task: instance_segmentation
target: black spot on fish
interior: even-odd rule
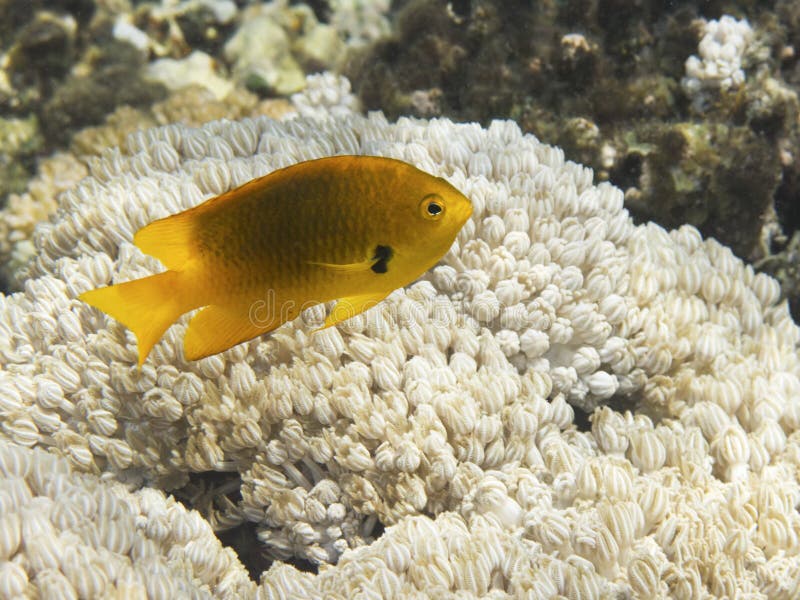
[[[372,265],[371,269],[376,273],[383,274],[388,271],[388,261],[393,257],[393,249],[389,246],[377,245],[375,251],[373,258],[376,262]]]

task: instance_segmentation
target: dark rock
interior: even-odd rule
[[[125,104],[135,107],[145,107],[166,96],[166,89],[161,85],[146,80],[141,76],[145,60],[141,53],[127,43],[113,42],[103,48],[90,48],[83,61],[86,65],[85,74],[72,74],[43,106],[41,116],[42,128],[51,143],[66,144],[73,132],[86,126],[98,124],[118,106]]]

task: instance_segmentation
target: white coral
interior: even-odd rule
[[[351,91],[350,81],[343,77],[338,77],[328,71],[320,74],[313,74],[306,77],[306,87],[302,93],[294,94],[291,99],[301,117],[321,119],[336,117],[343,117],[359,110],[359,100]]]
[[[692,55],[685,61],[685,76],[681,82],[682,87],[692,99],[695,106],[700,107],[706,99],[708,91],[737,89],[745,82],[744,58],[754,38],[754,31],[746,19],[738,20],[728,15],[724,15],[718,20],[703,21],[703,35],[698,46],[698,55]]]
[[[328,0],[331,13],[331,23],[350,46],[360,46],[374,41],[390,33],[390,25],[386,15],[389,11],[391,2],[387,0]]]
[[[159,491],[147,489],[130,494],[121,484],[106,483],[92,475],[77,473],[68,461],[38,448],[28,449],[10,443],[0,434],[0,598],[40,597],[45,598],[134,597],[164,598],[195,597],[240,598],[253,595],[255,586],[232,550],[223,548],[211,529],[198,513],[188,510]]]
[[[20,445],[54,447],[79,468],[169,488],[183,484],[189,471],[215,470],[241,476],[241,501],[207,513],[214,522],[254,521],[273,556],[303,556],[317,562],[344,561],[307,585],[329,580],[370,590],[395,585],[378,563],[345,560],[348,547],[406,568],[399,585],[440,586],[444,590],[518,589],[489,560],[466,552],[458,561],[417,563],[406,557],[428,552],[429,537],[458,540],[485,531],[509,542],[496,551],[507,560],[527,560],[550,578],[524,584],[556,595],[667,589],[674,597],[727,590],[738,581],[749,592],[778,590],[781,572],[796,570],[797,431],[800,426],[799,334],[774,283],[689,226],[668,232],[655,225],[634,226],[622,204],[622,192],[607,184],[592,186],[592,171],[564,160],[563,152],[522,134],[514,123],[466,124],[343,114],[336,118],[215,122],[197,129],[175,125],[132,134],[125,149],[92,163],[93,176],[62,197],[58,217],[35,230],[36,257],[25,268],[25,290],[0,300],[0,417],[4,433]],[[472,199],[475,213],[440,264],[420,281],[324,335],[310,336],[325,314],[319,306],[271,334],[194,363],[184,362],[181,347],[186,319],[170,329],[141,370],[136,369],[135,339],[124,327],[75,299],[82,290],[151,273],[162,267],[129,243],[135,230],[153,219],[185,209],[248,179],[294,162],[337,153],[381,154],[407,160],[452,182]],[[591,432],[577,430],[573,405],[592,412],[611,395],[638,402],[638,414],[596,411]],[[381,542],[372,540],[376,521],[410,532],[408,541]],[[261,587],[299,585],[284,565],[269,572]],[[432,526],[430,518],[449,511],[459,516]],[[521,554],[513,546],[543,548],[547,554]]]

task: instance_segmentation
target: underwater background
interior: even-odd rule
[[[754,1],[578,0],[511,2],[496,0],[272,0],[0,0],[0,474],[0,597],[57,597],[66,584],[76,597],[102,597],[114,590],[135,597],[469,597],[734,597],[738,589],[763,598],[800,598],[800,375],[797,324],[800,307],[800,5],[795,0]],[[189,369],[176,349],[182,336],[173,334],[151,368],[136,374],[133,344],[122,328],[76,305],[84,281],[104,285],[158,268],[131,253],[130,237],[137,227],[283,165],[342,152],[393,155],[449,179],[480,207],[441,266],[393,300],[400,304],[445,296],[454,320],[446,331],[363,321],[312,345],[309,336],[316,313],[258,343]],[[55,556],[55,538],[79,558]]]

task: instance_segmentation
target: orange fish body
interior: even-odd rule
[[[272,330],[314,304],[340,299],[325,322],[325,328],[370,308],[395,289],[408,284],[434,265],[448,249],[473,210],[469,200],[443,179],[434,177],[398,160],[363,156],[336,156],[296,164],[261,177],[184,212],[151,223],[135,233],[134,242],[143,252],[156,257],[169,269],[161,274],[86,292],[80,298],[122,322],[137,335],[140,366],[165,330],[185,312],[204,306],[191,320],[184,339],[184,357],[194,360],[217,353]]]

